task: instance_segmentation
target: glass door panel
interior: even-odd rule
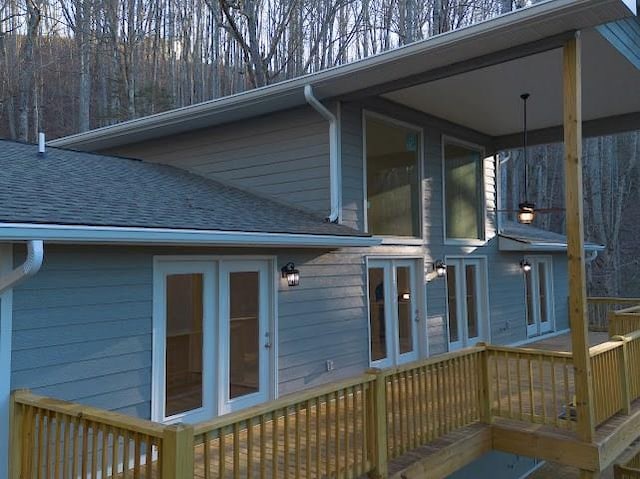
[[[230,288],[230,356],[229,381],[230,399],[258,392],[259,388],[260,352],[259,339],[260,328],[259,319],[259,293],[260,289],[258,272],[234,272],[229,274]]]
[[[457,285],[457,267],[453,264],[448,264],[446,274],[447,282],[447,299],[448,309],[449,343],[457,345],[460,341],[458,309],[457,302],[458,304],[457,293],[458,288]]]
[[[397,308],[398,324],[399,353],[403,354],[414,352],[414,343],[413,298],[412,277],[410,267],[406,266],[400,266],[396,268],[397,300],[398,304]]]
[[[553,329],[553,301],[552,292],[551,261],[551,257],[537,257],[533,256],[526,258],[531,265],[531,270],[524,273],[525,277],[525,296],[526,308],[527,330],[529,336],[534,336],[548,332]]]
[[[447,258],[447,303],[449,338],[449,349],[454,350],[471,346],[484,339],[488,314],[487,307],[486,265],[483,259],[469,257],[471,258]]]
[[[368,272],[369,333],[371,365],[377,367],[385,367],[417,359],[418,355],[418,344],[417,321],[419,314],[417,295],[415,268],[413,260],[370,260]]]
[[[371,361],[374,362],[387,359],[386,317],[385,290],[385,269],[378,267],[370,267],[368,274],[369,296],[370,336]]]
[[[479,298],[477,268],[475,264],[467,264],[465,267],[465,281],[466,304],[467,326],[467,338],[470,340],[476,339],[479,335],[479,311],[477,302]]]
[[[203,353],[203,274],[176,274],[166,276],[166,357],[165,380],[166,388],[165,401],[165,415],[169,416],[200,408],[203,404],[203,385],[202,381]]]
[[[154,286],[152,396],[151,412],[152,420],[160,422],[180,422],[191,423],[211,418],[215,411],[214,368],[217,345],[214,326],[216,302],[211,292],[216,290],[215,265],[188,261],[158,262],[154,268]]]
[[[220,280],[221,301],[220,330],[222,351],[219,372],[221,414],[258,404],[267,400],[269,393],[268,385],[270,340],[269,333],[269,312],[268,263],[264,261],[248,261],[223,261],[220,265]]]

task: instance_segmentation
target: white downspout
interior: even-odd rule
[[[0,277],[0,294],[6,290],[15,286],[21,282],[34,275],[40,270],[44,256],[44,248],[42,240],[30,240],[27,244],[28,252],[27,257],[23,264],[19,266],[4,276]]]
[[[0,261],[4,262],[0,266],[0,477],[8,477],[10,433],[9,429],[10,419],[11,367],[12,321],[13,300],[11,288],[27,278],[37,273],[42,264],[44,251],[42,240],[30,240],[28,244],[28,252],[26,262],[2,276],[1,271],[5,270],[7,264],[11,265],[13,257],[11,244],[0,244]]]
[[[329,132],[329,164],[330,186],[330,212],[327,221],[334,223],[340,221],[340,189],[339,166],[339,135],[338,120],[334,114],[330,111],[314,96],[312,86],[308,83],[304,88],[304,95],[307,102],[312,107],[324,118],[329,122],[330,131]]]

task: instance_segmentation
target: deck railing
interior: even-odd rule
[[[640,330],[628,334],[615,336],[609,341],[590,348],[592,367],[594,394],[594,409],[596,425],[600,424],[619,412],[630,413],[631,403],[640,397]]]
[[[347,479],[359,477],[372,469],[372,460],[376,446],[372,426],[375,421],[375,375],[367,374],[357,378],[286,396],[276,401],[227,415],[194,426],[194,445],[193,452],[196,476],[205,478],[244,477],[302,478],[309,477],[339,477]]]
[[[166,450],[179,427],[162,425],[112,412],[34,395],[25,391],[18,391],[13,394],[12,434],[11,449],[12,474],[14,478],[99,478],[171,478],[171,453]]]
[[[42,397],[21,391],[13,393],[12,460],[12,478],[35,479],[52,477],[168,479],[260,477],[296,478],[335,477],[350,479],[367,474],[386,474],[388,462],[409,451],[476,422],[490,423],[498,417],[572,430],[576,428],[572,353],[482,345],[385,370],[372,370],[361,376],[285,396],[277,400],[194,425],[163,425],[93,408]],[[590,349],[593,371],[595,417],[598,425],[619,412],[628,412],[632,401],[640,397],[640,329]],[[640,316],[640,310],[625,313],[626,326],[632,325],[627,316]]]
[[[492,410],[494,416],[554,426],[563,429],[575,429],[575,412],[573,407],[574,387],[573,364],[571,353],[542,350],[491,346],[487,346],[488,363]]]
[[[418,362],[380,372],[385,384],[385,405],[388,419],[385,423],[387,440],[387,455],[389,459],[396,458],[407,451],[428,443],[453,431],[471,424],[480,420],[482,411],[482,370],[485,351],[483,346],[468,349],[425,361]]]
[[[609,328],[609,335],[612,337],[618,335],[622,335],[630,333],[634,331],[640,330],[640,305],[633,306],[609,312],[608,318]]]
[[[638,453],[625,460],[623,460],[621,464],[614,465],[614,479],[640,479],[640,453]]]
[[[593,331],[609,331],[609,313],[618,310],[632,306],[640,305],[640,298],[622,298],[600,297],[590,297],[587,299],[588,313],[588,319],[589,329]]]

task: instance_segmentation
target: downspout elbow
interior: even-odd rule
[[[327,218],[327,222],[338,222],[340,218],[340,190],[339,167],[339,135],[338,120],[336,116],[330,111],[314,96],[312,86],[308,83],[304,88],[304,96],[307,103],[319,113],[323,118],[329,122],[329,144],[330,148],[329,155],[330,197],[330,212]]]
[[[30,277],[36,274],[40,269],[42,265],[44,257],[44,245],[42,240],[30,240],[27,244],[27,257],[22,264],[4,276],[0,277],[0,293],[19,284]]]

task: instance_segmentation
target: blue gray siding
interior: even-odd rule
[[[630,17],[624,19],[598,26],[597,30],[637,68],[640,69],[640,19],[637,17]]]
[[[104,153],[119,155],[168,164],[186,169],[207,177],[225,180],[249,190],[280,199],[294,205],[325,215],[329,213],[329,123],[310,107],[304,107],[226,125],[189,132],[157,140],[119,147]]]
[[[28,388],[39,394],[48,395],[146,418],[150,417],[153,254],[211,254],[222,255],[263,254],[277,256],[276,266],[293,260],[301,272],[301,285],[293,289],[280,282],[278,297],[279,348],[278,369],[280,394],[360,374],[368,365],[368,353],[365,276],[362,252],[290,250],[286,252],[273,250],[192,249],[47,246],[43,268],[38,274],[14,290],[14,318],[12,388]],[[335,370],[327,373],[325,360],[334,360]],[[24,251],[16,251],[15,264],[23,261]]]
[[[496,165],[492,158],[485,159],[486,243],[481,247],[460,246],[445,244],[443,216],[442,161],[442,143],[443,135],[484,146],[488,140],[482,135],[391,102],[375,100],[362,104],[344,103],[342,110],[343,138],[343,163],[349,170],[362,174],[362,112],[364,108],[424,128],[423,199],[423,247],[396,246],[395,254],[418,254],[424,257],[427,267],[436,260],[451,256],[481,256],[487,259],[489,300],[490,340],[498,344],[507,344],[527,340],[524,295],[524,278],[519,266],[523,254],[502,252],[498,250],[496,209],[497,205],[496,186]],[[446,320],[446,283],[441,279],[436,279],[426,285],[427,305],[427,326],[430,354],[446,352],[448,348],[448,336]],[[566,254],[553,254],[556,330],[566,329],[567,325],[566,293],[567,289]],[[364,194],[361,182],[342,189],[345,206],[349,206],[348,218],[352,221],[351,226],[362,228],[364,224]],[[377,248],[371,248],[368,254],[377,255]]]

